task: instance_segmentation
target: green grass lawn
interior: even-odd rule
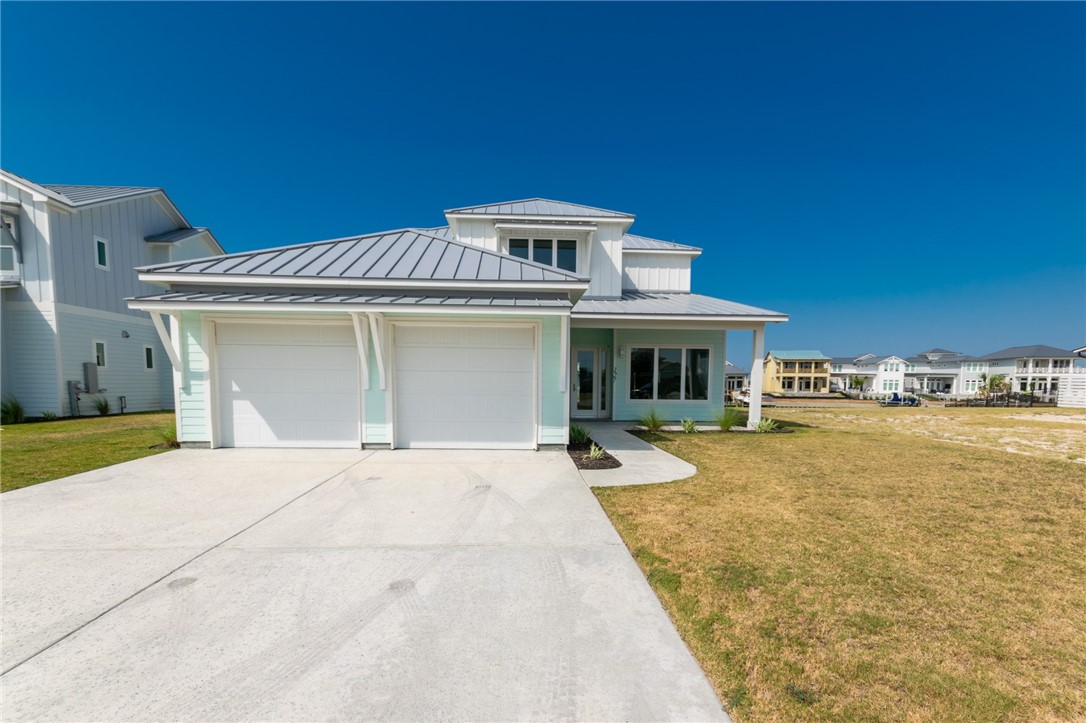
[[[74,474],[159,453],[167,450],[150,448],[163,442],[162,430],[174,427],[174,412],[158,412],[86,418],[29,424],[5,425],[0,432],[0,491],[5,492]]]
[[[1086,415],[1061,415],[1052,411],[944,409],[769,410],[773,417],[797,425],[793,434],[662,434],[649,440],[699,466],[696,477],[676,483],[624,488],[601,488],[594,491],[736,721],[897,720],[1086,720],[1086,467],[1083,463]]]

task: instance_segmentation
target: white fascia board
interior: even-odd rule
[[[764,323],[783,323],[789,320],[788,315],[647,315],[625,314],[588,314],[572,312],[571,317],[579,326],[588,326],[584,322],[601,321],[612,322],[630,322],[629,326],[634,326],[648,322],[656,322],[666,324],[670,322],[703,322],[709,324],[719,322]]]
[[[623,255],[636,255],[640,254],[651,255],[680,255],[694,257],[700,256],[703,250],[697,249],[647,249],[623,248]]]
[[[504,213],[500,214],[482,214],[478,213],[466,214],[446,213],[446,219],[491,219],[510,218],[519,221],[549,221],[599,223],[621,223],[632,224],[634,217],[628,216],[603,217],[599,216],[567,216],[525,215]]]
[[[448,306],[389,304],[296,302],[292,303],[237,303],[227,302],[141,301],[133,299],[127,301],[129,308],[151,312],[178,311],[255,312],[291,312],[307,314],[320,313],[370,313],[379,312],[392,314],[415,313],[427,315],[443,314],[468,315],[569,316],[569,307],[525,307],[466,305]]]
[[[541,229],[556,231],[579,231],[584,232],[597,230],[598,226],[594,224],[574,225],[570,224],[550,223],[530,223],[498,222],[494,224],[496,229],[530,230]]]
[[[587,290],[590,281],[525,282],[521,281],[456,281],[438,280],[354,279],[307,277],[275,277],[243,275],[147,272],[139,274],[140,282],[203,286],[242,286],[307,288],[324,287],[347,288],[384,288],[436,290],[445,289],[548,291],[554,292]]]

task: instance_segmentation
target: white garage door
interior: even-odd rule
[[[360,446],[359,378],[357,345],[351,325],[303,324],[254,324],[220,323],[216,325],[216,346],[220,423],[219,444],[230,447],[338,447],[355,448]]]
[[[397,325],[394,332],[395,355],[396,447],[473,448],[535,448],[534,404],[535,332],[533,327],[462,326],[429,326]]]

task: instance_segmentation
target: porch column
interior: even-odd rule
[[[722,339],[721,343],[722,347],[723,365],[723,377],[722,381],[723,395],[723,402],[724,406],[728,405],[730,398],[728,386],[728,366],[727,343],[727,330],[722,331]]]
[[[762,392],[765,325],[763,324],[754,329],[753,334],[749,411],[748,418],[748,428],[754,428],[761,419]]]

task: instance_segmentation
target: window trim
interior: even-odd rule
[[[109,240],[95,234],[93,237],[94,247],[94,264],[96,268],[103,270],[110,270],[110,257]],[[99,245],[100,243],[105,253],[105,266],[99,263]]]
[[[145,372],[154,372],[157,368],[154,349],[153,345],[143,345],[143,367]],[[147,366],[148,356],[148,352],[150,352],[150,356],[151,366]]]
[[[107,344],[104,340],[96,339],[92,339],[92,358],[95,362],[98,369],[108,369],[108,361],[109,357]],[[97,347],[100,343],[102,346],[102,364],[98,364],[98,352]]]
[[[713,400],[712,386],[714,351],[712,345],[701,344],[636,343],[623,346],[626,364],[625,391],[625,402],[633,403],[696,404],[700,403],[711,404]],[[630,385],[632,374],[632,357],[634,349],[653,349],[653,397],[648,399],[635,399],[630,396]],[[679,384],[680,395],[679,399],[658,399],[659,373],[659,349],[679,349],[681,353]],[[708,377],[706,381],[706,399],[685,399],[685,385],[688,353],[690,349],[708,351]]]
[[[525,260],[563,272],[578,274],[581,265],[582,257],[581,249],[582,245],[580,240],[576,238],[552,236],[548,238],[540,236],[528,235],[509,235],[504,240],[504,250],[506,254],[511,256],[511,242],[516,241],[528,241],[528,256]],[[564,269],[557,264],[558,258],[558,244],[562,241],[574,242],[575,262],[573,270]],[[535,245],[537,241],[550,243],[552,263],[546,264],[534,260]],[[515,256],[514,258],[522,258]]]

